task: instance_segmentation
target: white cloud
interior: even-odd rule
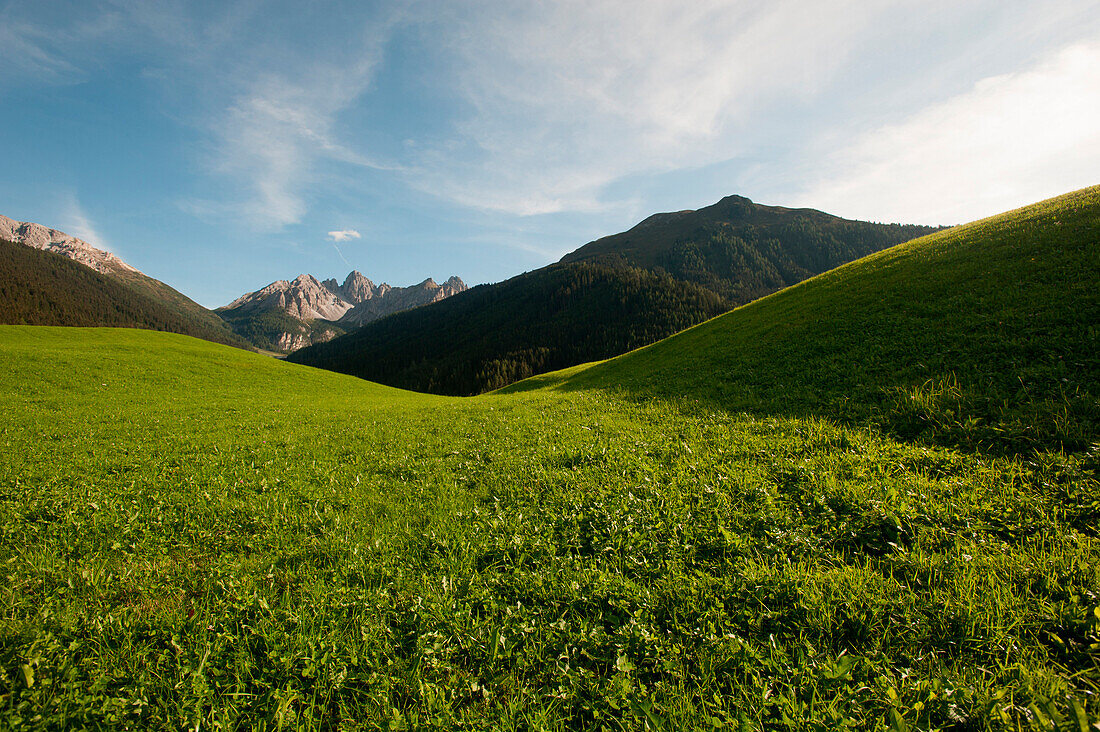
[[[360,239],[361,235],[359,231],[351,229],[347,229],[345,230],[331,231],[327,234],[329,238],[335,242],[343,242],[352,239]]]
[[[129,10],[132,20],[165,46],[164,56],[170,70],[164,89],[169,96],[180,97],[179,86],[193,85],[202,104],[181,114],[196,117],[188,121],[210,134],[210,145],[202,166],[229,185],[230,193],[215,200],[180,200],[182,210],[216,218],[233,217],[260,231],[276,231],[303,220],[315,195],[323,194],[321,163],[328,161],[381,170],[393,169],[342,143],[334,129],[340,115],[356,104],[371,84],[387,41],[406,10],[399,1],[378,11],[377,17],[352,17],[342,24],[340,35],[315,44],[304,39],[312,30],[293,4],[291,10],[279,10],[256,0],[226,4],[219,12],[203,15],[175,0],[163,0],[152,7],[138,6]],[[266,24],[267,32],[253,32]]]
[[[0,58],[3,62],[0,66],[0,82],[10,82],[20,78],[31,78],[39,82],[57,82],[78,76],[78,71],[71,63],[44,48],[41,39],[32,27],[23,25],[5,22],[5,18],[0,14]]]
[[[738,133],[762,109],[781,100],[792,107],[815,95],[843,63],[854,39],[871,24],[888,2],[844,0],[759,2],[720,0],[649,0],[625,4],[617,0],[564,0],[560,2],[476,5],[477,10],[441,20],[455,29],[443,51],[452,57],[456,78],[448,80],[470,111],[457,125],[458,138],[421,155],[413,180],[421,187],[467,205],[522,214],[601,208],[601,191],[608,183],[633,174],[697,166],[737,155],[747,143]]]
[[[92,245],[97,248],[111,251],[110,247],[99,233],[77,199],[75,195],[70,194],[65,197],[62,207],[63,230],[67,233]]]
[[[350,68],[329,67],[318,69],[299,82],[279,76],[269,76],[254,82],[248,91],[237,98],[215,126],[219,139],[214,169],[242,183],[249,196],[237,206],[256,229],[275,230],[300,221],[307,210],[307,193],[313,182],[314,167],[318,158],[327,158],[365,167],[384,168],[337,142],[331,132],[335,117],[361,94],[369,81],[375,56],[367,54]]]
[[[876,128],[838,151],[825,163],[824,172],[795,202],[844,215],[877,220],[953,224],[972,220],[1100,182],[1100,43],[1080,43],[1052,55],[1025,71],[983,79],[967,92],[920,111],[902,123]]]

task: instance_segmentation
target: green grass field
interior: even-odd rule
[[[412,394],[175,335],[132,330],[1,327],[0,335],[0,724],[6,728],[231,729],[1088,729],[1100,716],[1100,437],[1097,433],[1096,301],[1099,188],[915,242],[822,276],[625,357],[526,382],[507,392],[463,400]]]

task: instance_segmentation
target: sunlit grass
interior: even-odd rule
[[[176,336],[133,331],[6,328],[0,330],[1,566],[2,710],[8,727],[316,728],[670,728],[817,726],[1017,728],[1059,715],[1067,723],[1097,712],[1098,543],[1087,503],[1099,494],[1093,457],[1045,452],[1022,460],[900,442],[876,432],[809,417],[763,417],[661,400],[626,399],[598,391],[544,392],[461,400],[410,394]]]

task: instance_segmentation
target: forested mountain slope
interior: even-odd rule
[[[292,353],[288,360],[351,374],[392,386],[444,394],[467,395],[493,389],[532,375],[597,358],[604,358],[650,343],[729,309],[724,299],[700,286],[636,268],[584,262],[549,266],[493,285],[482,285],[442,301],[377,320],[345,336]]]
[[[811,209],[795,209],[757,204],[742,196],[729,196],[710,206],[696,210],[653,215],[626,232],[598,239],[561,258],[563,262],[593,261],[618,262],[645,269],[666,271],[676,278],[700,284],[739,305],[890,246],[936,231],[936,227],[877,223],[849,220]]]
[[[175,332],[243,348],[245,343],[225,327],[217,317],[207,311],[210,317],[197,316],[195,308],[203,309],[168,286],[138,273],[104,274],[69,258],[21,244],[0,239],[0,323],[35,325],[100,326],[132,327]]]

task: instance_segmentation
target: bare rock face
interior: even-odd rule
[[[379,292],[372,281],[357,271],[352,271],[347,277],[338,292],[349,302],[355,305],[378,296],[383,296],[386,292]],[[388,289],[388,285],[384,286]]]
[[[302,333],[295,333],[283,332],[273,340],[273,344],[278,351],[291,352],[307,346],[311,344],[310,338],[306,335]]]
[[[96,248],[84,241],[59,231],[34,223],[17,221],[0,215],[0,238],[64,256],[88,266],[102,274],[112,275],[121,272],[138,272],[135,268],[129,265],[112,253]]]
[[[354,306],[310,275],[304,273],[291,281],[280,280],[272,283],[258,291],[246,294],[226,306],[219,308],[217,312],[228,312],[233,311],[237,314],[277,310],[303,321],[317,319],[336,321]]]
[[[358,271],[351,271],[340,285],[334,277],[320,282],[313,275],[303,274],[292,281],[278,280],[255,292],[245,294],[217,311],[231,322],[272,312],[282,312],[299,321],[301,327],[279,333],[271,340],[274,346],[286,353],[336,336],[336,330],[317,327],[317,321],[328,321],[344,328],[353,328],[393,313],[434,302],[468,289],[460,278],[453,276],[440,286],[431,277],[416,285],[403,288],[382,283],[377,285]]]
[[[376,291],[376,296],[359,303],[340,319],[339,323],[346,327],[357,327],[394,313],[433,303],[468,289],[464,282],[457,277],[452,276],[442,285],[437,284],[431,277],[418,284],[404,288],[391,288],[383,283]],[[387,289],[383,292],[377,292],[383,288]]]

